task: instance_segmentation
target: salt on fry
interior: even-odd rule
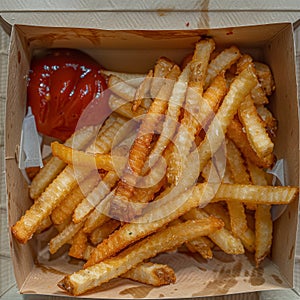
[[[106,260],[93,266],[64,277],[62,281],[59,282],[58,286],[73,295],[79,295],[125,273],[143,261],[155,256],[159,253],[177,247],[182,244],[199,236],[207,235],[223,227],[223,223],[221,220],[211,217],[204,220],[188,221],[169,227],[162,231],[160,231],[130,247],[115,257]]]

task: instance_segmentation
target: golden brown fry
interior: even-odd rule
[[[283,186],[260,186],[252,185],[232,184],[228,184],[222,183],[214,197],[213,201],[237,201],[245,203],[256,204],[288,204],[292,202],[296,198],[299,193],[299,189],[297,187]]]
[[[209,240],[205,237],[199,237],[186,243],[185,242],[186,247],[193,253],[198,253],[205,259],[212,259],[213,255],[213,253],[211,249],[210,244],[210,243],[206,241]]]
[[[215,117],[211,123],[208,129],[205,137],[201,144],[198,146],[197,150],[199,154],[199,168],[201,172],[212,156],[212,155],[216,153],[219,148],[224,140],[228,125],[231,123],[237,111],[240,104],[248,93],[253,87],[255,83],[253,70],[250,68],[246,68],[237,76],[231,85],[229,90],[222,103]]]
[[[120,78],[119,77],[114,75],[110,75],[108,81],[108,87],[113,93],[122,98],[128,101],[133,101],[135,96],[136,90],[136,88],[124,81]]]
[[[46,218],[51,214],[53,210],[70,191],[74,188],[77,183],[77,180],[83,179],[88,173],[83,172],[80,178],[75,179],[75,176],[72,168],[68,166],[63,170],[57,178],[52,181],[52,182],[41,195],[27,211],[15,225],[13,225],[11,229],[13,234],[18,241],[22,243],[26,243],[31,238],[38,228],[42,221]]]
[[[268,65],[265,64],[260,62],[255,61],[254,64],[256,71],[257,76],[262,88],[266,94],[268,96],[269,96],[273,93],[275,89],[275,85],[272,73]]]
[[[231,47],[224,50],[216,57],[211,61],[208,67],[207,75],[205,79],[205,84],[204,89],[207,89],[208,87],[216,76],[223,71],[229,69],[231,65],[233,65],[240,57],[240,53],[239,49],[235,46],[231,46]]]
[[[67,276],[63,280],[59,282],[58,286],[73,295],[79,295],[125,273],[143,261],[155,256],[159,253],[177,247],[183,243],[193,239],[199,236],[207,235],[223,227],[223,223],[221,220],[211,217],[204,220],[190,221],[169,227],[150,236],[125,250],[117,256],[106,260],[105,261]]]
[[[90,235],[90,240],[92,244],[96,246],[97,245],[105,239],[115,230],[120,226],[120,222],[116,220],[112,219],[110,220],[102,225],[102,226],[96,228]]]
[[[53,254],[57,252],[61,247],[67,243],[80,231],[84,224],[84,222],[78,223],[76,224],[72,222],[70,222],[62,231],[50,240],[49,245],[49,250],[51,254]]]
[[[167,194],[166,199],[161,205],[157,206],[153,205],[149,212],[146,212],[144,216],[140,217],[133,222],[124,224],[121,228],[113,233],[105,240],[100,244],[97,247],[90,257],[85,266],[90,266],[107,258],[114,255],[129,245],[154,232],[186,213],[192,208],[207,203],[213,196],[215,192],[215,187],[205,184],[198,185],[178,195],[174,198],[173,194],[166,190]],[[162,201],[158,199],[155,201]]]
[[[116,112],[120,115],[129,119],[133,119],[141,116],[147,113],[146,109],[140,106],[136,108],[136,110],[132,111],[132,102],[128,102],[128,101],[121,98],[119,98],[113,94],[112,94],[109,99],[109,105],[112,111]]]
[[[202,40],[196,44],[192,60],[188,66],[190,66],[190,73],[188,87],[185,100],[184,111],[184,115],[181,121],[181,125],[178,129],[174,142],[170,146],[171,148],[168,160],[168,173],[167,175],[169,183],[177,185],[180,179],[181,174],[186,167],[186,160],[193,146],[196,134],[203,125],[203,121],[208,117],[207,113],[202,113],[202,111],[205,107],[205,112],[209,111],[209,117],[211,114],[211,108],[203,97],[203,88],[205,77],[207,72],[207,68],[210,56],[215,46],[213,39],[205,39],[207,40]],[[177,151],[174,150],[176,146]]]
[[[152,98],[156,98],[160,90],[164,84],[164,80],[173,67],[174,66],[174,62],[165,57],[160,57],[162,58],[159,58],[154,67],[154,72],[152,80],[151,79],[150,95]]]
[[[174,84],[180,72],[179,66],[175,65],[174,66],[166,78],[167,78],[158,95],[152,103],[146,115],[141,124],[136,138],[130,150],[128,161],[121,179],[118,183],[115,193],[115,197],[110,204],[110,215],[118,219],[127,221],[132,219],[136,214],[140,214],[140,211],[135,211],[135,208],[130,204],[131,200],[130,198],[134,190],[134,187],[138,179],[142,172],[145,161],[150,151],[150,146],[154,133],[155,128],[160,120],[160,115],[164,114],[167,107],[169,97],[170,97]]]
[[[69,256],[79,259],[83,259],[86,254],[86,249],[88,245],[88,241],[87,236],[83,231],[82,229],[73,237],[72,242],[72,244],[68,252]]]
[[[136,111],[142,103],[142,100],[149,97],[149,92],[152,81],[153,75],[153,70],[150,70],[145,78],[142,82],[138,87],[136,91],[136,92],[132,106],[132,111],[135,112],[137,112]]]
[[[222,219],[225,225],[224,227],[229,230],[231,231],[230,219],[229,214],[227,208],[226,210],[227,204],[224,205],[220,203],[210,203],[204,207],[203,206],[203,210],[209,214],[221,219]],[[226,205],[226,207],[224,206]]]
[[[271,154],[265,157],[261,158],[260,159],[250,145],[246,135],[243,130],[243,128],[240,122],[236,119],[235,119],[229,124],[227,132],[227,136],[232,140],[242,153],[244,157],[249,159],[255,164],[260,167],[264,167],[267,168],[271,167],[274,163],[275,158],[273,154]]]
[[[75,209],[72,220],[75,223],[81,222],[99,203],[110,191],[116,183],[118,179],[118,175],[114,172],[110,170],[92,191],[81,201]]]
[[[99,71],[106,77],[115,76],[121,80],[127,82],[134,87],[138,87],[146,76],[146,74],[136,73],[127,73],[114,71],[102,69]]]
[[[74,210],[77,206],[85,197],[87,193],[95,187],[100,180],[99,175],[94,172],[92,172],[80,185],[75,187],[63,200],[61,204],[54,209],[51,215],[51,218],[54,224],[59,224],[63,223],[65,219],[72,215]]]
[[[259,116],[254,105],[252,98],[248,95],[241,104],[238,112],[239,118],[245,129],[246,134],[249,142],[253,149],[256,153],[258,157],[265,157],[269,155],[273,152],[274,145],[269,136],[266,130],[263,122]]]
[[[119,156],[114,156],[114,158],[109,154],[95,154],[82,151],[75,150],[71,148],[57,142],[52,142],[51,145],[53,155],[58,157],[62,160],[70,165],[73,165],[77,167],[82,167],[98,169],[102,169],[108,171],[113,171],[116,169],[123,169],[126,162],[126,158]]]
[[[271,139],[275,137],[276,136],[277,126],[277,121],[274,117],[270,110],[269,110],[263,105],[257,105],[256,108],[258,114],[263,121],[265,125],[265,127]]]
[[[236,237],[228,230],[224,228],[221,228],[221,229],[207,236],[226,253],[229,254],[240,254],[244,253],[244,249],[243,245],[238,237]],[[203,209],[196,208],[194,208],[184,215],[184,218],[188,220],[200,220],[209,217],[209,213],[208,215]]]
[[[173,269],[166,265],[149,262],[145,263],[141,263],[124,274],[120,276],[128,279],[158,287],[159,286],[175,283],[176,279],[175,273]]]
[[[257,76],[255,76],[256,85],[255,86],[251,91],[251,96],[255,104],[259,105],[262,104],[266,104],[269,102],[267,97],[258,80]],[[238,74],[240,72],[249,66],[253,67],[255,69],[255,66],[252,58],[250,55],[244,54],[239,60],[237,64],[237,70]],[[256,70],[255,70],[255,74],[256,74]]]
[[[58,158],[52,157],[49,162],[45,165],[35,177],[32,181],[30,187],[30,197],[33,199],[37,199],[45,189],[53,180],[63,169],[67,165]],[[66,140],[65,145],[71,147],[75,149],[83,149],[96,135],[98,130],[98,126],[88,126],[90,127],[85,127],[75,132],[70,138]]]
[[[261,262],[270,252],[272,241],[273,225],[271,213],[271,205],[258,205],[255,214],[256,243],[255,244],[255,260],[257,267]]]

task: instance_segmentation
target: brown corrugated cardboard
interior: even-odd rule
[[[271,66],[276,84],[276,91],[272,100],[272,109],[279,123],[276,145],[276,154],[278,158],[284,158],[287,184],[299,186],[299,136],[297,94],[295,71],[293,31],[292,25],[287,23],[260,26],[181,31],[112,31],[66,28],[53,28],[16,25],[12,29],[9,59],[8,95],[6,122],[6,170],[9,207],[9,225],[13,225],[32,202],[26,196],[28,187],[17,166],[15,156],[20,140],[21,127],[26,105],[26,78],[32,53],[36,49],[48,47],[72,47],[84,50],[93,56],[106,68],[118,71],[139,72],[145,73],[159,56],[164,55],[179,62],[185,54],[190,52],[200,34],[212,35],[219,46],[235,44],[251,54],[257,59],[265,61]],[[177,274],[177,284],[159,288],[148,287],[125,280],[115,280],[103,286],[98,290],[85,296],[91,298],[181,298],[238,293],[265,290],[287,288],[293,286],[293,272],[298,203],[294,201],[275,224],[274,240],[271,259],[267,259],[259,269],[255,268],[252,259],[246,256],[231,257],[217,252],[213,261],[205,262],[180,253],[171,256],[166,254],[161,255],[156,259],[174,266]],[[56,284],[64,275],[81,267],[64,256],[49,257],[45,243],[42,236],[35,238],[26,245],[20,245],[12,238],[11,243],[16,279],[22,293],[62,295]]]

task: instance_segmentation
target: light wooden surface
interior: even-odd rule
[[[64,1],[0,0],[0,9],[1,15],[7,22],[51,26],[93,27],[111,29],[121,28],[128,29],[144,28],[157,29],[180,29],[189,28],[224,26],[230,26],[233,22],[237,25],[246,25],[262,23],[269,23],[290,21],[295,23],[300,17],[300,1],[296,0],[276,1],[237,1],[221,0],[209,1],[205,0],[199,1],[195,0],[176,2],[172,0],[146,1],[112,0],[91,1],[75,0]],[[7,55],[9,38],[5,32],[0,29],[0,148],[0,200],[0,220],[1,224],[0,245],[0,298],[4,300],[11,299],[23,299],[27,300],[36,299],[58,300],[58,297],[25,296],[19,295],[15,283],[10,256],[7,222],[7,214],[4,169],[4,127],[6,92],[6,77]],[[295,290],[258,293],[211,298],[206,299],[231,300],[250,300],[259,299],[263,300],[276,299],[300,299],[300,234],[298,234],[298,240],[296,256],[295,279]],[[297,66],[300,66],[300,29],[298,34],[297,45],[298,54]]]

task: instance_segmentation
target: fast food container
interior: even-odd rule
[[[278,120],[278,128],[275,151],[277,159],[283,159],[286,184],[299,186],[299,126],[293,28],[291,23],[281,23],[241,27],[221,28],[200,30],[132,31],[71,28],[55,28],[18,25],[12,26],[9,56],[6,125],[6,179],[8,199],[8,211],[9,227],[15,223],[31,204],[28,194],[28,185],[18,168],[17,157],[22,124],[26,111],[26,78],[29,68],[31,56],[36,50],[53,47],[64,47],[80,49],[88,53],[99,61],[105,68],[116,71],[144,73],[152,66],[158,57],[165,56],[178,62],[192,50],[200,35],[211,35],[219,46],[228,46],[234,44],[257,59],[266,62],[271,68],[275,79],[276,91],[272,96],[270,108]],[[251,292],[265,290],[293,288],[293,275],[296,235],[298,219],[298,201],[294,201],[274,224],[274,236],[271,256],[265,260],[260,267],[256,268],[250,255],[230,256],[217,251],[211,261],[205,261],[196,256],[190,256],[182,253],[162,254],[155,260],[167,263],[176,270],[177,282],[168,286],[155,288],[123,279],[116,279],[81,297],[96,298],[183,298]],[[81,267],[78,262],[69,258],[62,251],[53,256],[49,256],[44,235],[32,238],[27,245],[21,245],[11,236],[11,251],[17,285],[21,293],[30,294],[65,295],[57,286],[57,282],[67,273],[71,273]]]

